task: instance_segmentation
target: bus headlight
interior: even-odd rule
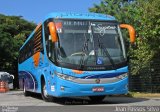
[[[123,79],[127,77],[128,75],[128,73],[123,73],[125,74],[122,74],[116,77],[119,79]]]
[[[66,80],[70,80],[70,81],[75,79],[75,77],[67,75],[61,73],[55,72],[56,75],[60,78]]]

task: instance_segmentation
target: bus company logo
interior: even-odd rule
[[[98,85],[100,83],[100,79],[96,79],[95,81]]]
[[[105,24],[105,26],[102,24],[98,24],[96,28],[94,29],[99,33],[100,33],[101,36],[105,36],[103,35],[106,34],[108,30],[115,30],[117,28],[114,26],[106,26]]]

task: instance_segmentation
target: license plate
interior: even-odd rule
[[[103,92],[104,91],[104,87],[95,87],[91,89],[93,90],[91,91],[96,92]]]

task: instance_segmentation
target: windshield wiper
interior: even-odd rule
[[[108,58],[111,64],[112,64],[112,68],[115,69],[115,64],[108,51],[104,46],[102,42],[101,43],[99,36],[98,39],[98,45],[100,49],[102,49]]]
[[[84,44],[82,50],[82,52],[86,53],[84,52],[87,51],[88,51],[88,44],[89,38],[86,37],[84,33],[85,39]],[[80,64],[79,63],[80,69],[84,69],[82,67],[83,64],[84,66],[84,58],[85,54],[82,53],[81,55]]]
[[[95,50],[95,47],[93,37],[92,30],[93,32],[92,27],[92,25],[90,21],[89,25],[90,23],[89,27],[88,32],[90,35],[90,36],[88,39],[84,33],[85,38],[84,45],[82,49],[82,52],[88,51],[88,42],[91,41],[91,43],[92,43],[95,55],[95,57],[97,57]],[[82,53],[81,57],[79,66],[81,67],[79,68],[83,70],[82,65],[84,65],[84,56]],[[96,59],[97,58],[95,58],[95,59]]]

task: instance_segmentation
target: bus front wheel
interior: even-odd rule
[[[41,95],[43,100],[47,102],[52,102],[53,101],[53,97],[49,96],[47,92],[45,81],[42,81],[41,92],[42,90]]]

